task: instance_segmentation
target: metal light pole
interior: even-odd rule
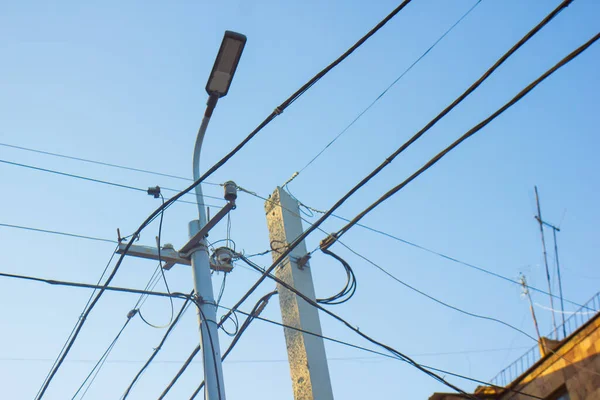
[[[198,297],[198,314],[200,330],[200,338],[204,362],[205,400],[225,400],[225,394],[216,316],[217,309],[214,298],[208,249],[206,239],[202,238],[198,246],[191,250],[191,261],[195,292]],[[238,33],[226,31],[209,79],[206,86],[209,97],[206,110],[196,140],[193,159],[193,177],[196,182],[200,177],[200,156],[202,144],[207,127],[213,111],[219,98],[226,96],[246,41],[246,37]],[[189,222],[189,234],[191,239],[207,222],[201,185],[197,184],[195,191],[198,205],[199,219]]]

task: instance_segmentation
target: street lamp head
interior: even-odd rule
[[[206,91],[210,96],[223,97],[227,94],[234,74],[236,70],[240,57],[246,42],[246,36],[232,31],[226,31],[206,87]]]

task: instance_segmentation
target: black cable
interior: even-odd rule
[[[523,285],[521,282],[488,270],[484,268],[452,257],[409,241],[398,237],[386,232],[358,223],[354,225],[381,235],[416,248],[430,253],[445,259],[479,271],[522,287]],[[526,287],[532,290],[545,295],[550,295],[549,293],[541,289],[531,286],[527,284]],[[564,301],[581,308],[593,309],[564,298]],[[331,216],[348,222],[352,220],[333,214]]]
[[[147,189],[144,189],[131,186],[108,181],[87,177],[44,168],[9,161],[0,159],[0,163],[2,163],[14,166],[26,168],[72,178],[103,184],[120,188],[125,189],[136,191],[147,192]],[[178,200],[178,202],[183,203],[197,205],[197,203],[183,200]],[[204,205],[217,208],[221,208],[222,207],[208,204],[204,204]],[[206,197],[212,197],[217,199],[222,200],[221,198],[217,198],[212,196],[203,196]]]
[[[294,102],[312,86],[336,66],[351,54],[390,20],[408,4],[412,0],[404,0],[403,2],[348,50],[316,75],[279,106],[261,123],[237,145],[228,153],[210,168],[198,179],[185,189],[171,198],[163,205],[150,214],[134,233],[134,237],[138,235],[158,214],[167,208],[184,195],[189,192],[211,175],[236,154],[266,126]],[[126,246],[107,281],[106,286],[113,279],[130,247],[133,243],[130,241]],[[101,290],[90,306],[85,316],[86,317],[104,292]],[[67,354],[82,327],[81,323],[76,331],[74,337],[67,348]],[[50,379],[51,380],[64,360],[66,353],[51,374]],[[50,381],[43,385],[44,386],[40,396],[35,399],[40,400],[49,385]]]
[[[367,348],[337,339],[319,334],[296,327],[288,325],[262,317],[256,315],[255,319],[259,320],[281,327],[294,330],[298,332],[307,334],[315,337],[348,347],[360,350],[395,360],[406,362],[405,360],[394,355]],[[512,388],[500,386],[494,384],[486,381],[476,379],[449,371],[421,364],[422,367],[439,372],[457,377],[474,382],[501,389],[533,398],[543,400],[543,398],[520,391]],[[251,314],[238,309],[237,312],[248,316]],[[222,309],[231,310],[231,308],[220,306]]]
[[[234,311],[233,313],[228,315],[227,318],[224,319],[222,324],[220,325],[220,329],[224,331],[227,335],[231,337],[235,337],[239,331],[239,321],[236,313]],[[234,325],[234,331],[232,332],[229,331],[225,328],[224,324],[226,320],[231,320]]]
[[[356,226],[384,236],[438,256],[448,260],[482,272],[522,287],[522,283],[513,279],[509,278],[486,269],[449,256],[444,254],[385,232],[357,222]],[[281,205],[257,193],[238,186],[238,190],[242,192],[271,203],[281,207]],[[532,286],[526,285],[529,289],[545,295],[553,296],[558,299],[559,297],[543,290]],[[271,249],[257,253],[244,256],[248,258],[265,255],[279,249]],[[587,308],[588,310],[595,311],[591,308],[565,298],[564,301],[581,308]],[[286,208],[287,211],[300,218],[311,227],[312,222],[304,218],[300,215]],[[306,208],[324,215],[325,211],[317,210],[304,204],[296,198],[299,204]],[[336,218],[350,223],[350,219],[332,213],[330,216]],[[323,229],[317,228],[320,231],[327,234]]]
[[[166,289],[167,293],[171,293],[162,263],[161,252],[161,241],[163,221],[164,213],[164,209],[160,214],[159,226],[157,240],[158,264],[158,268]],[[139,311],[140,317],[144,323],[154,328],[161,329],[168,327],[173,321],[174,315],[174,309],[173,300],[171,297],[169,298],[171,311],[169,322],[163,326],[160,326],[149,323],[142,315],[141,310]],[[163,195],[159,192],[160,196],[163,206],[165,202]]]
[[[127,315],[127,320],[112,342],[81,385],[75,394],[72,399],[73,400],[85,385],[92,375],[94,375],[80,399],[83,399],[95,380],[107,359],[110,353],[123,332],[131,320],[135,315],[139,315],[142,321],[153,328],[161,328],[150,323],[144,318],[141,312],[141,308],[149,296],[146,294],[141,294],[132,309]],[[163,217],[163,213],[161,213],[157,241],[159,262],[157,268],[150,278],[143,291],[153,290],[160,278],[161,274],[166,286],[171,306],[171,318],[167,326],[172,324],[174,315],[173,304],[173,300],[171,294],[162,266],[162,262],[160,253]],[[190,303],[187,297],[182,308],[182,313],[186,305]],[[158,192],[163,202],[165,198]]]
[[[340,241],[337,242],[360,258],[372,265],[390,278],[411,290],[443,306],[459,312],[472,317],[492,321],[506,326],[520,333],[537,343],[538,340],[524,331],[504,321],[494,318],[469,312],[458,307],[451,305],[428,294],[401,280],[376,263]]]
[[[379,166],[375,169],[343,196],[326,212],[313,224],[293,241],[279,256],[257,281],[241,298],[235,306],[239,306],[262,282],[276,267],[280,263],[287,257],[293,248],[294,248],[316,229],[338,208],[350,197],[361,188],[382,170],[398,155],[413,143],[452,109],[461,102],[485,80],[511,55],[573,1],[571,0],[562,0],[564,1],[506,53],[481,77],[477,81],[449,106],[417,133],[407,142],[399,148]]]
[[[153,296],[178,298],[179,299],[188,299],[187,295],[182,293],[176,292],[169,293],[149,291],[130,288],[117,287],[104,285],[98,285],[75,282],[57,280],[14,274],[0,272],[0,277],[4,277],[27,280],[55,285],[73,287],[92,289],[113,291],[120,292],[146,295]]]
[[[179,312],[173,320],[171,324],[163,337],[158,345],[153,350],[152,354],[133,379],[132,381],[125,391],[121,399],[121,400],[125,400],[134,386],[148,367],[153,361],[155,357],[156,357],[169,336],[187,309],[190,304],[191,297],[194,295],[193,289],[189,296],[185,301],[182,306]]]
[[[188,178],[164,173],[131,167],[94,160],[45,151],[4,143],[0,143],[1,146],[47,155],[67,159],[79,161],[98,165],[107,166],[120,169],[144,173],[181,180],[192,181],[192,179]],[[208,182],[204,182],[205,184],[219,186],[220,184]]]
[[[479,131],[504,112],[523,98],[542,82],[559,69],[574,59],[588,48],[600,38],[600,32],[585,43],[573,51],[522,90],[512,99],[499,109],[488,117],[476,125],[445,149],[434,157],[417,171],[404,181],[390,190],[373,203],[354,218],[334,235],[335,238],[339,238],[373,209],[402,189],[413,180],[435,164],[452,150]],[[333,242],[332,240],[329,245]]]
[[[57,235],[70,237],[90,240],[97,241],[112,243],[119,243],[115,240],[88,236],[76,234],[57,231],[22,226],[2,223],[0,223],[0,226],[3,227],[19,229],[37,232],[44,233],[53,234]]]
[[[224,272],[224,274],[221,285],[218,295],[216,303],[217,307],[219,305],[221,300],[224,293],[226,282],[227,272]]]
[[[197,354],[200,350],[200,346],[198,344],[187,358],[183,365],[180,369],[175,376],[163,391],[157,400],[162,400],[167,394],[178,380],[179,378],[191,363],[193,359]]]
[[[68,343],[75,331],[77,327],[79,320],[89,305],[92,300],[93,296],[97,289],[94,289],[84,307],[77,322],[74,326],[63,346],[60,351],[59,354],[53,363],[52,368],[57,364],[60,356],[64,351]],[[111,256],[105,266],[102,273],[97,282],[97,286],[100,284],[108,269],[114,257],[117,253],[118,245],[113,251]],[[44,382],[46,382],[49,376],[49,374],[45,377]]]
[[[475,4],[471,7],[447,30],[423,53],[407,68],[381,93],[346,126],[324,147],[306,164],[300,169],[294,177],[295,178],[313,163],[318,158],[345,133],[367,112],[397,83],[431,51],[457,26],[481,3],[481,0],[477,0]]]
[[[346,302],[352,298],[356,290],[357,284],[356,278],[354,272],[349,264],[339,256],[327,249],[324,249],[322,252],[334,258],[342,264],[345,270],[347,275],[347,279],[345,287],[341,291],[334,295],[326,298],[316,300],[319,304],[336,305],[341,304]]]
[[[395,349],[387,345],[372,338],[357,328],[353,326],[344,319],[305,295],[293,287],[269,272],[265,272],[268,277],[287,289],[294,293],[312,306],[324,312],[343,324],[351,330],[370,342],[379,346],[407,362],[414,367],[428,375],[439,382],[456,391],[472,399],[478,399],[474,396],[469,394],[458,387],[448,382],[443,378],[436,374],[424,368],[406,355]],[[240,259],[250,265],[254,264],[253,262],[242,256]]]
[[[228,355],[233,349],[245,331],[253,320],[260,315],[268,303],[268,302],[273,295],[277,294],[277,290],[274,290],[259,299],[245,320],[232,341],[229,345],[227,349],[221,357],[221,361],[224,361]],[[194,392],[190,398],[190,400],[193,400],[202,389],[205,385],[205,381],[202,381],[198,387]]]
[[[90,382],[87,388],[82,395],[80,399],[83,399],[88,390],[91,386],[98,375],[98,373],[104,364],[105,361],[123,332],[135,314],[131,312],[127,315],[127,319],[122,327],[116,336],[100,358],[86,377],[70,400],[74,400],[82,389],[85,387],[86,383],[90,380]],[[93,373],[96,372],[96,374]]]

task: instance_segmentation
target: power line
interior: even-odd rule
[[[512,279],[484,268],[458,259],[409,241],[398,237],[386,232],[361,224],[357,222],[356,226],[373,232],[408,245],[430,253],[453,262],[479,271],[489,275],[506,281],[517,285],[521,287],[522,285],[519,281]],[[549,293],[541,289],[536,288],[527,284],[527,288],[545,295],[549,295]],[[581,307],[590,308],[565,298],[564,301],[576,306]],[[350,223],[350,219],[349,219],[332,214],[332,217],[334,217]]]
[[[462,94],[411,138],[401,146],[359,184],[357,189],[365,185],[371,178],[377,174],[393,161],[397,156],[415,142],[441,119],[460,103],[478,87],[505,61],[524,44],[574,0],[565,0],[520,40],[474,83]],[[551,69],[523,90],[508,103],[485,120],[481,122],[447,148],[405,181],[404,186],[427,169],[460,143],[482,128],[528,93],[542,81],[563,65],[572,59],[591,44],[586,43],[583,47],[572,53]],[[352,220],[346,227],[350,227],[356,223],[367,213],[378,204],[383,201],[403,187],[402,185],[398,185],[379,200]],[[343,234],[344,227],[337,233],[339,235]]]
[[[143,169],[131,167],[110,163],[99,161],[78,157],[30,148],[4,143],[0,143],[0,146],[26,151],[67,159],[88,163],[105,166],[126,170],[154,175],[188,181],[192,181],[192,179],[175,175]],[[211,185],[220,186],[220,184],[208,182],[203,182],[204,184]]]
[[[182,299],[184,300],[188,298],[188,295],[177,292],[168,293],[145,290],[136,289],[111,286],[107,286],[107,282],[103,285],[95,284],[91,284],[76,282],[56,280],[30,276],[0,272],[0,277],[11,278],[31,281],[45,283],[52,285],[73,287],[90,289],[103,290],[136,294],[141,294],[149,296],[154,296],[172,298]]]
[[[57,364],[61,354],[62,354],[67,346],[69,341],[73,335],[77,327],[79,320],[78,319],[71,331],[67,339],[63,345],[57,357],[53,363],[52,368]],[[114,250],[104,268],[102,273],[97,282],[97,286],[100,284],[108,269],[116,253],[118,245]],[[82,316],[91,301],[96,289],[94,289],[85,305],[79,318]],[[49,372],[44,380],[44,384],[49,378]],[[38,393],[36,396],[39,395],[39,390]]]
[[[504,112],[523,98],[542,82],[559,69],[574,59],[588,48],[600,38],[600,32],[585,43],[573,51],[522,90],[512,99],[499,109],[488,117],[476,125],[445,149],[424,165],[403,182],[391,189],[350,221],[333,236],[339,238],[373,209],[402,189],[413,180],[435,164],[457,146],[472,136]]]
[[[305,93],[311,87],[330,71],[344,60],[380,29],[405,7],[412,0],[405,0],[372,29],[343,54],[318,73],[279,106],[275,108],[273,112],[228,153],[204,173],[199,179],[182,191],[174,196],[150,214],[134,233],[134,236],[139,235],[142,230],[161,212],[170,206],[174,202],[197,186],[227,162],[245,146],[249,142],[265,127],[288,107]],[[118,270],[124,258],[131,246],[131,242],[129,242],[117,262],[107,281],[110,282]],[[101,291],[90,306],[93,307],[104,291]],[[247,296],[238,303],[238,307],[242,302]],[[63,356],[61,363],[65,360]]]
[[[85,386],[89,379],[90,382],[80,398],[83,399],[95,380],[99,372],[105,363],[105,362],[121,335],[132,319],[135,314],[131,312],[127,315],[127,319],[126,321],[116,336],[105,351],[101,357],[97,362],[81,384],[73,396],[71,400],[75,399],[79,393]]]
[[[431,352],[408,354],[412,357],[425,357],[429,356],[433,357],[458,355],[473,354],[481,354],[498,352],[512,350],[519,350],[530,349],[530,346],[519,346],[520,347],[483,349],[443,352]],[[226,362],[230,364],[244,364],[281,363],[288,362],[288,358],[280,358],[278,359],[241,359],[227,360]],[[54,360],[50,358],[35,358],[13,357],[0,357],[0,362],[49,362]],[[379,360],[381,357],[327,357],[328,361],[342,362],[343,361],[360,361]],[[148,360],[118,359],[106,360],[106,364],[143,364]],[[97,359],[68,359],[65,363],[96,363]],[[181,363],[181,360],[154,360],[153,363],[158,364],[176,364]],[[198,361],[192,361],[192,365],[198,363]]]
[[[522,284],[520,282],[488,270],[484,268],[458,259],[407,240],[401,238],[381,230],[359,223],[356,226],[381,235],[416,248],[438,256],[445,259],[482,272],[494,277],[498,278],[517,285],[521,288]],[[271,203],[281,207],[281,205],[257,193],[238,186],[238,190],[242,192]],[[304,222],[312,227],[313,223],[292,210],[285,208],[285,210],[298,217]],[[296,199],[301,206],[324,215],[325,212],[303,204],[300,200]],[[259,253],[244,256],[248,258],[257,256],[266,255],[274,250],[270,249]],[[528,288],[541,294],[550,295],[549,293],[541,289],[528,285]],[[333,213],[330,216],[347,222],[352,220]],[[581,308],[581,307],[590,308],[565,298],[564,301]],[[321,232],[327,234],[327,232],[320,228],[316,228]]]
[[[268,277],[287,289],[294,293],[305,301],[310,305],[327,314],[343,324],[348,328],[373,344],[383,348],[392,354],[405,361],[414,367],[428,375],[439,382],[456,391],[470,398],[477,399],[458,387],[450,383],[443,378],[436,374],[423,368],[420,364],[416,362],[406,355],[390,346],[376,340],[371,337],[352,325],[344,319],[331,311],[322,306],[293,287],[277,277],[270,273],[269,269],[264,269],[265,273],[262,275]],[[250,266],[263,270],[261,267],[244,257],[239,258]]]
[[[345,346],[378,355],[393,360],[406,362],[406,361],[393,355],[392,355],[368,348],[337,339],[319,334],[296,327],[288,325],[258,316],[257,315],[256,319],[278,326],[290,329],[324,339],[325,340]],[[486,381],[476,379],[449,371],[421,364],[422,367],[439,372],[457,377],[474,382],[501,389],[508,390],[514,393],[521,394],[529,397],[543,400],[543,398],[520,391],[512,388],[499,386]],[[235,310],[238,312],[245,315],[250,315],[242,310]],[[231,310],[230,308],[219,306],[222,308]],[[428,353],[427,355],[432,355],[432,353]]]
[[[536,342],[538,340],[524,331],[504,321],[491,317],[470,312],[449,304],[432,296],[421,290],[420,290],[396,277],[388,271],[365,256],[359,253],[347,245],[340,241],[337,242],[357,256],[373,266],[390,278],[411,290],[439,304],[469,316],[494,322],[504,325],[520,333]]]
[[[464,93],[440,114],[407,142],[398,149],[392,156],[387,158],[383,163],[362,180],[343,196],[326,212],[313,224],[290,244],[287,249],[283,249],[279,256],[263,274],[240,299],[234,307],[237,307],[250,296],[253,291],[257,288],[276,267],[281,262],[286,258],[293,249],[309,235],[351,196],[369,181],[390,163],[400,153],[417,139],[473,91],[505,60],[524,43],[536,33],[569,4],[573,0],[565,0],[539,24],[522,39],[489,70]]]
[[[85,176],[72,174],[50,169],[43,168],[35,166],[19,163],[9,161],[0,159],[0,163],[39,171],[82,180],[97,183],[103,184],[124,189],[147,193],[147,189],[140,188],[103,180],[87,177]],[[196,205],[198,203],[181,200],[178,201],[181,203],[183,203]],[[211,198],[221,200],[223,199],[213,196],[208,196],[208,195],[204,197]],[[211,207],[216,207],[221,208],[219,206],[204,204]],[[178,191],[174,189],[167,189],[166,190],[174,191]]]
[[[259,316],[262,312],[268,303],[268,302],[273,295],[277,294],[276,290],[268,293],[259,299],[248,315],[246,319],[241,326],[234,338],[221,358],[221,361],[224,361],[236,345],[243,334],[255,318]],[[205,381],[202,381],[190,398],[190,400],[193,400],[202,389],[205,385]]]
[[[190,299],[194,292],[193,290],[182,306],[180,310],[174,319],[171,323],[165,334],[159,343],[157,347],[154,348],[152,354],[142,367],[138,372],[130,384],[125,391],[121,399],[122,400],[126,399],[136,383],[144,372],[153,361],[156,356],[179,321],[187,309],[190,303]]]
[[[0,226],[3,227],[18,229],[44,233],[57,235],[70,237],[90,240],[97,241],[112,243],[118,243],[118,241],[109,239],[89,236],[70,233],[51,230],[48,230],[36,228],[10,224],[0,223]]]
[[[476,0],[478,1],[448,29],[423,53],[407,68],[381,93],[364,109],[346,126],[324,147],[303,167],[295,174],[294,173],[292,180],[296,177],[312,164],[315,161],[335,142],[344,134],[366,113],[382,98],[386,95],[389,90],[394,86],[414,67],[430,52],[457,26],[480,4],[482,0]],[[286,184],[292,181],[290,179]]]

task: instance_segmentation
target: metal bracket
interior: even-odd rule
[[[226,216],[228,212],[235,208],[235,201],[230,201],[210,220],[208,221],[206,225],[201,228],[179,251],[180,254],[186,254],[200,243],[200,242],[217,223]]]
[[[168,270],[175,264],[191,265],[191,261],[180,256],[179,252],[171,248],[162,247],[160,253],[160,259],[165,262],[163,269]],[[158,248],[139,245],[131,245],[127,253],[127,255],[159,261]],[[128,243],[120,243],[117,252],[119,254],[123,254]]]

